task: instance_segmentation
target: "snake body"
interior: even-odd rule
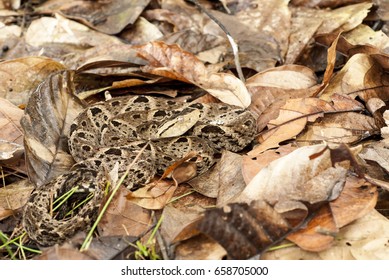
[[[103,196],[103,189],[107,180],[107,173],[117,167],[119,177],[130,167],[124,184],[128,189],[133,190],[147,183],[157,174],[162,174],[165,169],[191,152],[196,152],[197,175],[207,171],[215,162],[214,154],[224,149],[235,151],[241,150],[253,140],[255,133],[255,119],[249,111],[235,106],[216,103],[208,104],[179,102],[169,99],[144,96],[114,98],[107,101],[95,103],[80,113],[71,126],[68,143],[70,152],[76,162],[70,171],[36,189],[25,206],[23,218],[23,225],[30,238],[43,246],[50,246],[62,242],[71,237],[78,231],[88,229],[98,213]],[[93,197],[73,214],[69,215],[68,206],[64,205],[59,209],[54,217],[50,210],[54,200],[76,186],[82,191],[78,194],[83,200],[89,191],[93,193]]]

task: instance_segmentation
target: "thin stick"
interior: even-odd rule
[[[238,46],[233,38],[230,33],[220,21],[203,7],[200,4],[197,0],[186,0],[189,2],[193,3],[199,10],[205,14],[219,26],[223,31],[226,35],[229,41],[233,51],[234,59],[235,66],[240,80],[245,83],[245,80],[240,63],[239,56],[239,50]]]

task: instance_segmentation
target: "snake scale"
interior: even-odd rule
[[[162,174],[165,169],[191,152],[195,152],[197,156],[192,160],[196,163],[197,175],[207,171],[215,162],[215,154],[222,150],[239,151],[248,145],[254,138],[256,125],[254,116],[247,110],[234,106],[216,103],[207,104],[178,102],[171,99],[143,96],[134,96],[113,98],[107,101],[95,103],[80,113],[71,126],[68,141],[69,151],[77,163],[69,171],[35,190],[26,204],[23,215],[23,225],[29,237],[42,246],[50,246],[65,241],[79,231],[88,229],[97,216],[104,193],[108,173],[116,166],[120,177],[130,167],[124,184],[128,189],[133,190],[147,183],[157,174]],[[76,186],[83,191],[77,192],[72,196],[82,200],[89,193],[93,194],[92,198],[80,207],[71,215],[67,215],[69,206],[61,205],[54,216],[51,210],[53,201]]]

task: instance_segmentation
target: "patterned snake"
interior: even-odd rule
[[[131,166],[124,183],[127,188],[133,190],[147,183],[157,174],[162,174],[166,168],[192,151],[196,153],[197,175],[207,171],[215,162],[214,154],[224,149],[238,151],[244,148],[253,140],[255,133],[255,119],[249,111],[238,107],[222,104],[183,103],[163,98],[154,98],[146,96],[132,96],[115,98],[95,104],[85,109],[75,120],[71,127],[68,143],[70,152],[77,163],[66,173],[34,191],[24,209],[23,225],[30,238],[43,246],[50,246],[62,242],[71,237],[78,231],[88,229],[97,216],[102,199],[107,179],[107,172],[118,166],[120,176]],[[51,211],[52,202],[76,186],[82,191],[76,193],[83,199],[89,192],[93,192],[93,197],[69,217],[65,216],[69,211],[68,206],[63,205],[53,218]],[[134,160],[143,147],[142,153]]]

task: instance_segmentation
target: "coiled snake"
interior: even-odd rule
[[[150,181],[155,174],[162,174],[166,168],[192,151],[196,153],[197,174],[203,173],[210,168],[215,161],[214,154],[222,150],[239,151],[251,142],[255,134],[255,119],[249,111],[238,107],[222,104],[183,103],[167,99],[142,96],[116,98],[95,104],[83,111],[75,120],[71,127],[68,143],[70,152],[77,163],[66,173],[34,191],[24,209],[23,224],[30,238],[43,246],[49,246],[62,242],[71,237],[78,231],[88,229],[98,213],[108,172],[118,165],[120,177],[128,167],[133,162],[125,182],[127,188],[134,189]],[[68,210],[59,212],[54,218],[50,212],[52,202],[75,186],[93,193],[93,197],[71,217],[63,217]],[[134,161],[139,152],[147,143],[140,156]],[[86,192],[80,192],[83,197]]]

